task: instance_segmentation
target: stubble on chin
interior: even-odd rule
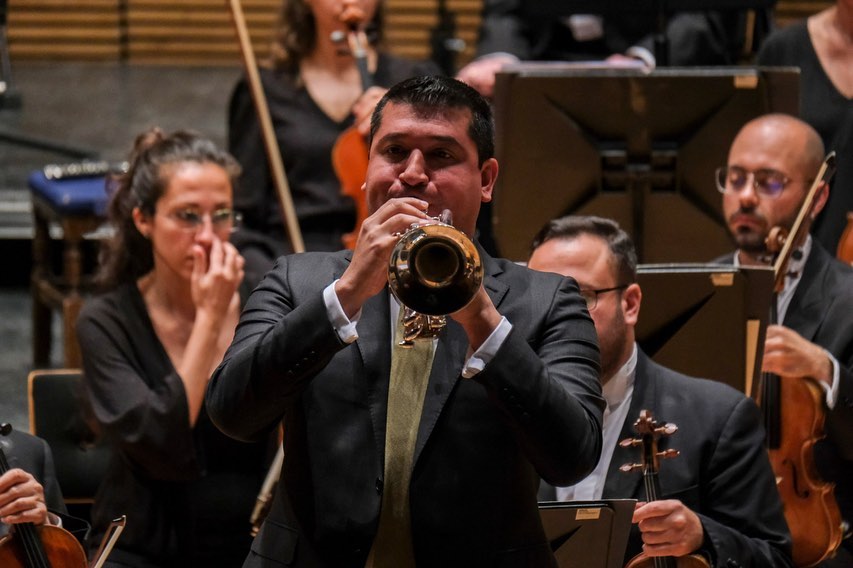
[[[761,254],[766,253],[765,236],[752,232],[740,232],[734,234],[734,240],[738,249],[750,254]]]

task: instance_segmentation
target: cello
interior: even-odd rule
[[[341,182],[342,194],[352,198],[356,208],[356,219],[353,232],[343,234],[342,241],[344,246],[349,249],[354,249],[361,225],[368,215],[365,196],[361,188],[364,182],[368,165],[368,147],[365,138],[358,130],[357,125],[353,125],[339,135],[332,150],[332,162],[336,175]],[[363,26],[365,18],[364,11],[357,6],[355,0],[344,0],[340,18],[347,28],[346,34],[333,34],[332,40],[338,42],[346,39],[350,53],[354,57],[363,92],[373,86],[373,79],[368,66],[367,39]]]
[[[669,436],[675,433],[678,429],[676,425],[671,423],[659,424],[649,410],[641,410],[640,415],[634,425],[635,429],[640,436],[636,438],[628,438],[620,441],[619,445],[624,448],[636,446],[642,446],[642,459],[640,463],[631,463],[620,466],[620,471],[627,473],[639,470],[643,471],[643,479],[647,502],[657,501],[660,497],[661,491],[658,475],[660,460],[673,458],[679,456],[679,451],[671,448],[663,451],[658,451],[658,441],[661,436]],[[625,568],[710,568],[709,562],[702,556],[693,554],[677,557],[648,556],[644,553],[640,553],[630,560]]]
[[[32,523],[19,523],[14,526],[14,531],[0,539],[0,565],[4,568],[87,568],[87,557],[80,543],[70,532],[58,526],[46,525],[37,526]],[[0,446],[0,476],[11,469],[4,452]],[[10,424],[1,424],[0,435],[7,436],[13,429]]]
[[[807,377],[802,380],[781,377],[764,371],[755,386],[754,398],[762,410],[767,439],[766,443],[793,543],[793,559],[796,566],[811,567],[832,556],[842,540],[843,532],[840,511],[834,496],[834,484],[820,480],[814,460],[814,445],[825,436],[824,431],[825,415],[823,390],[815,380]],[[771,301],[771,323],[776,321],[776,295],[783,290],[788,264],[796,248],[805,242],[818,193],[829,181],[835,169],[835,155],[833,151],[826,157],[790,231],[775,226],[768,235],[766,245],[768,252],[774,256],[774,295]]]

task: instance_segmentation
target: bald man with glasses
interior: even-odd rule
[[[536,236],[528,267],[572,277],[577,281],[596,328],[600,344],[602,392],[607,403],[604,415],[602,454],[594,473],[572,487],[541,486],[540,499],[551,501],[630,498],[646,501],[642,473],[622,473],[619,466],[639,461],[641,449],[619,446],[619,441],[635,435],[633,426],[642,410],[650,410],[657,421],[675,423],[680,431],[659,441],[660,449],[677,449],[682,455],[661,464],[659,475],[661,490],[660,500],[639,506],[635,511],[633,529],[626,554],[626,561],[641,551],[651,556],[683,556],[694,553],[706,558],[712,566],[777,568],[791,565],[789,535],[768,457],[764,448],[759,409],[751,399],[722,383],[685,376],[652,362],[635,343],[635,327],[639,317],[642,292],[636,280],[637,257],[631,238],[612,220],[595,217],[566,217],[549,222]]]
[[[850,529],[853,518],[853,268],[836,260],[809,234],[796,248],[789,263],[783,290],[776,297],[777,325],[768,326],[762,370],[782,376],[782,380],[810,380],[821,386],[826,417],[826,438],[818,442],[813,450],[821,479],[835,483],[835,496],[846,528],[843,540],[835,558],[821,565],[825,567],[853,567],[853,540]],[[738,133],[731,146],[726,167],[718,169],[717,184],[723,199],[723,208],[729,231],[737,247],[737,251],[717,260],[743,266],[768,264],[771,260],[764,242],[771,229],[778,226],[790,230],[824,159],[824,148],[818,133],[805,122],[787,115],[771,114],[750,121]],[[830,188],[824,183],[818,191],[810,220],[814,219],[827,203]],[[834,191],[853,191],[851,187],[836,187]],[[853,156],[839,156],[838,160],[851,160]]]

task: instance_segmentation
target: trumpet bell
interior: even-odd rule
[[[466,306],[476,294],[482,282],[483,271],[479,254],[473,242],[463,233],[450,225],[442,223],[413,227],[401,237],[392,252],[389,263],[388,278],[390,289],[403,305],[419,313],[434,316],[450,314]]]

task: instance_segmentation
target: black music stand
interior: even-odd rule
[[[631,527],[631,521],[636,502],[632,499],[615,500],[554,502],[539,502],[539,509],[544,529],[560,568],[622,568]]]
[[[658,363],[688,375],[716,380],[727,384],[747,395],[751,394],[753,380],[761,373],[761,360],[774,280],[773,270],[769,267],[735,267],[731,265],[697,264],[639,265],[638,280],[643,293],[642,307],[636,331],[637,340],[645,352]]]
[[[501,168],[492,205],[492,232],[502,256],[518,261],[527,259],[531,237],[549,220],[567,214],[597,215],[615,219],[633,237],[641,262],[704,262],[731,249],[719,195],[714,182],[714,169],[725,164],[730,143],[742,125],[754,117],[771,111],[798,115],[799,72],[795,69],[717,68],[670,68],[647,73],[638,70],[581,68],[571,64],[530,64],[510,65],[497,75],[495,88],[496,154]]]

